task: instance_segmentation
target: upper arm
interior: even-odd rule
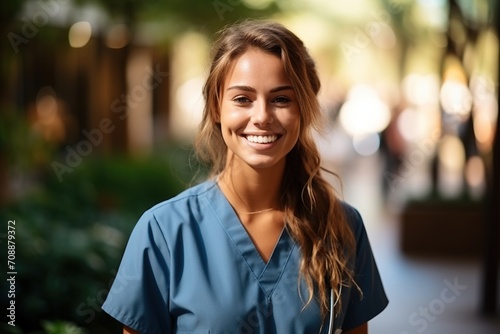
[[[128,242],[113,284],[101,308],[124,326],[129,327],[122,332],[133,334],[138,333],[130,330],[130,326],[137,331],[145,332],[169,333],[171,328],[167,302],[169,298],[169,277],[170,259],[168,247],[163,237],[163,233],[153,214],[144,214],[134,228]]]
[[[388,303],[382,282],[363,221],[358,211],[351,207],[347,207],[347,216],[352,227],[356,240],[356,256],[352,258],[352,262],[354,273],[354,279],[361,291],[354,287],[350,290],[349,296],[346,296],[345,315],[342,325],[346,333],[367,333],[367,329],[363,329],[363,324],[366,323],[384,310]],[[354,330],[360,327],[361,332],[355,331]]]
[[[345,334],[368,334],[368,323],[365,323],[349,331],[345,332]]]
[[[123,329],[123,334],[140,334],[140,332],[134,330],[128,327],[124,326]]]

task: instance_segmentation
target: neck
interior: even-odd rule
[[[262,170],[255,170],[245,173],[236,173],[231,169],[227,169],[220,175],[219,182],[219,186],[235,210],[241,213],[248,214],[254,214],[279,209],[280,192],[282,177],[278,177],[273,173],[268,173]]]

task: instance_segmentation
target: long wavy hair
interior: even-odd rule
[[[301,127],[298,141],[287,157],[280,202],[284,212],[286,227],[300,247],[302,254],[300,273],[305,280],[309,294],[304,306],[305,308],[316,295],[324,321],[330,310],[330,289],[333,289],[335,299],[339,301],[334,309],[337,314],[341,309],[340,286],[351,286],[355,284],[350,261],[355,252],[355,242],[352,230],[349,226],[341,203],[330,184],[321,175],[322,170],[320,156],[312,136],[312,129],[320,127],[322,117],[317,95],[320,89],[320,83],[315,64],[303,43],[297,36],[280,24],[265,20],[246,20],[226,27],[217,34],[212,51],[212,61],[207,79],[203,89],[205,104],[203,115],[195,145],[198,156],[211,167],[211,174],[216,175],[222,172],[226,164],[227,148],[223,140],[218,119],[225,80],[235,59],[251,47],[257,48],[281,58],[287,76],[296,93],[300,109]]]

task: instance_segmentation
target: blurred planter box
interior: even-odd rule
[[[484,225],[483,216],[483,209],[482,204],[468,201],[428,201],[409,202],[401,214],[401,247],[403,252],[408,255],[416,255],[448,257],[478,257],[482,255],[483,247],[483,229]]]

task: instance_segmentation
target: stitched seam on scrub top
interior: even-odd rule
[[[216,217],[226,234],[233,244],[235,248],[240,255],[240,256],[244,261],[251,272],[255,278],[258,284],[263,291],[266,292],[264,288],[261,284],[258,277],[245,257],[237,246],[237,244],[230,234],[227,230],[225,226],[220,219],[215,210],[208,199],[204,198],[205,202],[207,202],[208,205]]]

